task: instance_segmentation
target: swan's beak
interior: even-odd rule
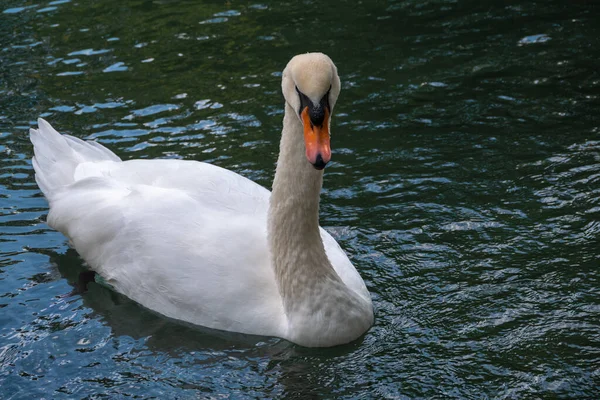
[[[305,107],[301,113],[301,117],[304,128],[304,135],[306,151],[306,156],[309,162],[318,170],[322,170],[331,159],[330,137],[328,123],[329,125],[329,111],[326,106],[324,110],[325,114],[323,119],[321,125],[314,125],[309,114],[309,108]]]

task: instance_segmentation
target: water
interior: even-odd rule
[[[593,1],[502,2],[410,1],[257,3],[176,1],[35,2],[3,0],[0,13],[0,395],[4,399],[54,398],[314,398],[596,398],[600,392],[600,71],[600,6]],[[44,225],[48,205],[34,183],[30,161],[32,150],[26,133],[41,114],[63,132],[101,142],[123,158],[178,158],[202,160],[229,168],[269,187],[273,176],[282,118],[280,72],[294,53],[323,50],[337,63],[344,86],[332,124],[334,157],[326,173],[321,222],[345,248],[367,283],[376,307],[376,325],[358,342],[332,349],[304,349],[278,339],[229,335],[175,324],[98,285],[91,284],[87,293],[70,295],[85,267],[63,236]]]

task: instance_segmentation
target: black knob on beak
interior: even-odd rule
[[[316,126],[322,126],[324,121],[325,115],[325,108],[320,105],[313,105],[313,107],[309,107],[308,112],[309,112],[309,116],[312,124]]]

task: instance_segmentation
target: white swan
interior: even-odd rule
[[[39,130],[31,129],[30,134],[34,147],[33,163],[37,182],[49,202],[48,224],[66,235],[84,260],[117,291],[150,309],[172,318],[215,329],[283,338],[300,345],[311,347],[331,346],[349,342],[361,336],[373,324],[373,306],[364,282],[339,245],[318,223],[319,198],[324,167],[331,157],[329,129],[331,114],[341,89],[336,67],[330,58],[319,52],[293,57],[283,72],[282,87],[285,100],[285,111],[279,157],[272,192],[233,172],[202,162],[175,160],[122,160],[103,146],[58,133],[43,119],[38,120]]]

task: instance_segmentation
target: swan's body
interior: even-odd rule
[[[355,340],[372,325],[373,314],[370,296],[360,276],[336,241],[318,225],[318,206],[323,172],[314,168],[308,161],[322,162],[327,149],[313,154],[303,136],[303,124],[296,111],[297,105],[286,87],[286,79],[299,88],[301,84],[308,98],[311,90],[321,96],[333,96],[331,109],[339,92],[339,80],[330,59],[320,54],[309,54],[293,58],[284,72],[283,84],[286,106],[280,153],[272,194],[261,186],[233,172],[201,162],[174,160],[122,160],[101,145],[58,134],[46,121],[39,119],[39,130],[30,131],[35,151],[34,164],[37,182],[50,203],[48,224],[66,235],[84,260],[116,290],[148,308],[172,318],[220,330],[281,337],[305,346],[330,346]],[[328,75],[332,94],[319,87]],[[311,76],[293,76],[300,69],[305,74],[315,68]]]

